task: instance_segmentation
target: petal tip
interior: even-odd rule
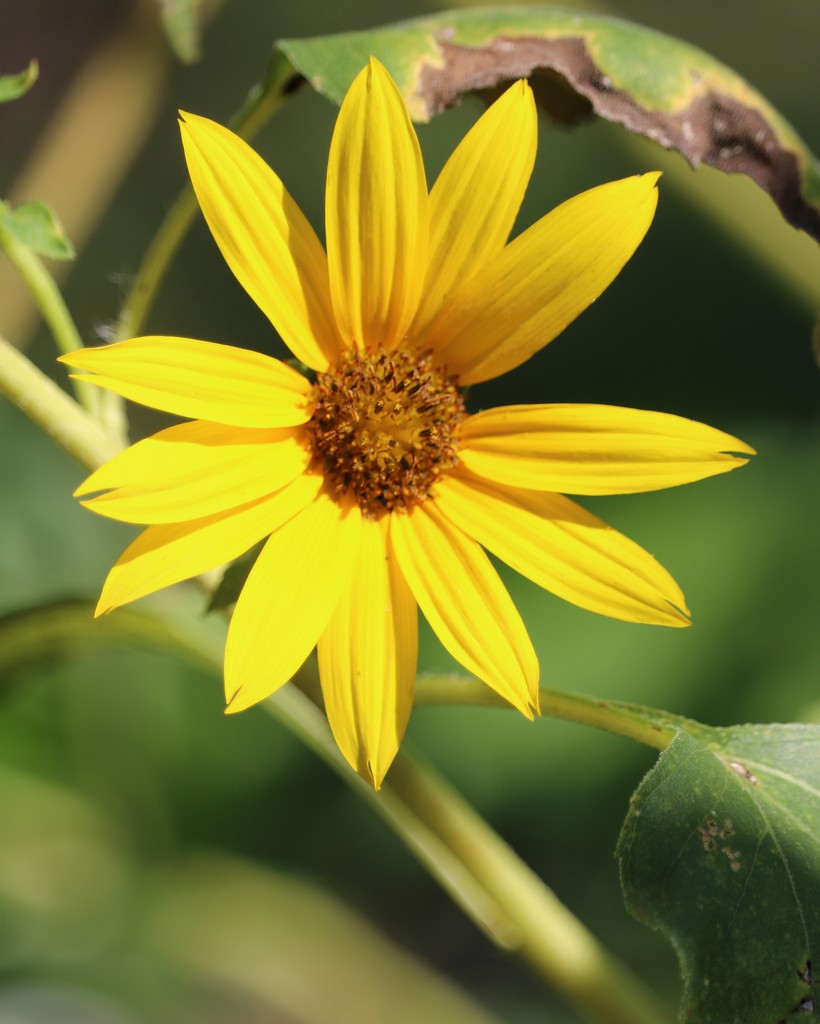
[[[683,603],[677,605],[670,602],[668,609],[671,613],[671,621],[667,621],[666,624],[673,627],[683,628],[692,626],[691,613],[687,606]]]
[[[375,769],[372,761],[367,761],[367,774],[362,773],[362,778],[373,787],[374,791],[379,792],[381,788],[389,766],[386,767],[379,771]]]
[[[242,691],[241,686],[235,690],[231,696],[226,698],[226,706],[224,710],[224,715],[231,715],[236,714],[244,710],[250,705],[240,699],[240,695]]]

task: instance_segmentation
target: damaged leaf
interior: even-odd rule
[[[352,80],[371,55],[378,57],[394,77],[414,120],[425,122],[472,90],[496,90],[517,77],[530,77],[538,100],[559,120],[572,121],[591,112],[681,153],[693,167],[704,162],[725,172],[745,174],[771,195],[786,220],[820,241],[820,163],[793,129],[764,98],[732,70],[695,47],[661,33],[618,19],[544,6],[517,6],[450,11],[369,31],[278,42],[278,47],[317,90],[339,104]]]
[[[716,729],[687,722],[634,794],[617,850],[626,902],[633,915],[668,936],[680,958],[685,987],[680,1019],[705,1024],[774,1024],[785,1019],[809,1023],[820,1018],[820,725],[758,725]]]

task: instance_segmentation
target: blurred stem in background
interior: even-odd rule
[[[497,835],[440,778],[406,754],[400,754],[380,795],[376,794],[353,775],[336,750],[323,715],[299,690],[288,686],[263,705],[316,752],[376,810],[467,913],[501,948],[523,957],[574,1006],[610,1024],[663,1022],[670,1016],[646,989],[615,961]],[[0,339],[0,386],[18,406],[88,469],[96,468],[119,449],[119,442],[6,342]],[[178,199],[146,254],[117,326],[118,339],[138,332],[178,246],[198,211],[189,187]],[[590,724],[663,748],[672,735],[673,722],[654,726],[609,703],[545,690],[544,712],[555,716]],[[269,80],[252,91],[233,125],[247,139],[284,103],[293,71],[283,58],[272,65]],[[817,295],[817,279],[809,276],[810,262],[789,263],[781,251],[757,245],[758,258],[805,299]],[[110,191],[143,138],[119,108],[118,116],[132,134],[129,145],[123,145],[107,180]],[[429,679],[419,683],[419,702],[452,703],[455,687],[451,680]],[[51,328],[72,348],[80,337],[63,306],[68,321]],[[459,681],[458,702],[484,703],[487,699],[467,682]],[[678,166],[677,181],[692,194],[694,178],[675,156],[668,157]],[[738,224],[754,234],[757,214],[743,218],[742,211],[729,228],[738,235]],[[47,286],[39,302],[46,318],[58,308]],[[778,224],[785,251],[792,253],[791,240],[806,241]],[[97,202],[99,213],[106,202],[85,185],[85,198]],[[221,646],[215,644],[212,668],[221,668]],[[704,172],[728,188],[735,185],[714,172]],[[86,614],[89,629],[104,630],[102,623],[94,623]],[[95,96],[105,95],[107,87],[94,83]],[[719,199],[716,212],[723,213],[731,204]],[[754,194],[759,206],[769,202],[763,195]],[[106,136],[106,145],[116,151],[115,141]],[[174,629],[163,616],[160,628]],[[161,74],[147,85],[156,90]],[[806,271],[802,277],[794,271],[798,263]],[[103,136],[106,127],[97,125],[94,131]],[[43,642],[43,633],[35,631],[38,644]],[[619,133],[631,145],[630,135]]]
[[[0,225],[0,246],[25,282],[50,331],[59,353],[66,354],[83,347],[83,341],[56,282],[40,257],[30,248],[15,238]],[[82,380],[74,379],[73,384],[75,393],[80,404],[102,427],[104,432],[109,435],[115,450],[124,446],[127,441],[127,425],[122,398],[112,393],[103,391]],[[31,403],[35,401],[36,388],[29,397],[13,383],[21,378],[23,364],[27,364],[34,370],[24,357],[16,361],[8,349],[12,347],[5,340],[0,353],[4,360],[12,360],[8,368],[11,374],[9,397],[19,405],[21,399],[29,404],[28,414],[38,423],[43,424]],[[76,442],[82,434],[81,428],[74,431],[74,414],[67,411],[72,404],[62,404]],[[0,201],[0,209],[7,209],[6,205]]]
[[[76,74],[14,184],[9,198],[14,202],[24,199],[36,199],[52,205],[77,250],[81,251],[144,142],[159,108],[170,64],[168,48],[161,31],[155,0],[141,0],[119,30],[102,43]],[[0,265],[0,293],[2,300],[0,329],[22,347],[36,324],[37,311],[15,285],[6,268]],[[67,263],[58,270],[59,278],[69,269]]]
[[[23,412],[87,469],[93,470],[119,452],[124,445],[119,437],[107,432],[98,420],[71,398],[55,383],[38,369],[14,346],[0,336],[0,390]]]
[[[130,338],[138,334],[173,257],[188,231],[199,209],[192,187],[187,184],[174,203],[147,250],[123,305],[114,337],[116,341]],[[245,140],[251,139],[283,104],[296,74],[286,57],[275,51],[266,80],[254,86],[243,106],[231,120],[230,127]]]
[[[661,1024],[673,1017],[647,988],[601,946],[592,934],[473,809],[428,766],[401,749],[379,793],[351,773],[336,747],[323,712],[300,690],[290,685],[263,703],[266,710],[285,723],[372,806],[464,911],[498,947],[527,961],[536,973],[580,1011],[605,1024]],[[298,682],[312,693],[316,691],[315,664],[310,660],[298,675]]]
[[[672,1017],[652,993],[613,957],[469,805],[430,768],[404,751],[399,754],[379,794],[354,774],[341,756],[321,710],[315,660],[310,659],[298,674],[297,686],[285,686],[261,705],[315,752],[381,817],[462,909],[499,948],[528,962],[535,973],[573,1006],[603,1024],[663,1024]],[[71,602],[46,607],[15,618],[0,633],[0,671],[33,656],[27,646],[42,650],[129,643],[174,653],[219,675],[222,661],[221,635],[207,623],[166,599],[153,608],[121,610],[116,617],[93,622],[88,604]],[[545,689],[543,705],[565,719],[580,721],[663,748],[674,734],[672,720],[640,735],[635,723],[647,718],[639,709]],[[453,692],[453,679],[428,680],[423,689],[440,697]],[[477,689],[470,680],[459,680],[468,699]]]
[[[571,1002],[607,1024],[659,1024],[667,1018],[653,995],[598,943],[589,931],[466,803],[430,770],[401,753],[379,795],[352,773],[336,747],[323,713],[306,694],[291,685],[263,705],[292,730],[370,804],[466,912],[496,944],[528,961],[536,971]],[[20,408],[90,470],[108,459],[118,443],[102,433],[96,421],[7,342],[0,347],[0,386]],[[545,709],[559,705],[561,716],[611,729],[646,741],[629,715],[604,702],[549,693]],[[176,629],[168,615],[157,619],[156,630],[167,646],[169,638],[186,654],[192,637],[189,628]],[[318,694],[313,661],[308,661],[299,676],[307,691]],[[653,733],[648,742],[660,747],[671,739],[672,729]],[[220,672],[222,655],[218,649],[212,668]],[[43,644],[42,630],[32,630],[38,644]],[[201,660],[202,652],[197,643],[196,657]],[[88,626],[97,628],[89,613]],[[76,635],[76,624],[72,619],[71,632]]]
[[[48,326],[59,352],[66,354],[83,347],[83,342],[56,282],[45,266],[42,260],[32,248],[16,239],[0,223],[0,245],[22,278]],[[74,390],[80,404],[89,412],[95,415],[99,415],[101,391],[82,381],[74,381]],[[9,213],[9,205],[0,201],[0,212]]]
[[[77,249],[81,248],[141,146],[153,122],[169,67],[167,47],[161,32],[155,0],[141,0],[121,30],[99,49],[78,75],[12,190],[12,199],[34,197],[48,202],[56,209]],[[754,185],[702,167],[695,174],[678,155],[663,153],[657,146],[620,129],[613,137],[644,161],[664,168],[668,181],[729,235],[804,306],[815,308],[820,304],[820,253],[808,237],[784,225],[773,205]],[[189,187],[179,196],[146,253],[119,317],[114,336],[120,340],[138,333],[175,252],[196,215],[196,204]],[[275,53],[266,82],[255,87],[231,124],[244,138],[250,139],[281,105],[293,69]],[[34,323],[35,310],[8,278],[8,272],[0,264],[0,293],[3,297],[1,330],[22,346]],[[602,13],[619,13],[598,0],[576,0],[569,7]],[[449,7],[488,6],[491,0],[453,0]],[[77,142],[91,137],[106,140],[90,157],[86,146]],[[221,5],[221,0],[211,0],[202,7],[202,18],[211,18]],[[441,10],[445,5],[430,2],[430,10]]]

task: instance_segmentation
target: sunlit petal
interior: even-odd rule
[[[592,611],[628,621],[678,626],[689,625],[684,597],[674,580],[647,552],[567,498],[560,495],[495,486],[461,472],[438,484],[436,503],[447,519],[527,578],[564,599]]]
[[[753,449],[736,438],[698,422],[668,414],[601,405],[564,404],[497,407],[470,417],[462,426],[462,444],[458,455],[465,468],[494,482],[515,487],[574,494],[598,495],[649,491],[679,485],[732,470],[749,460],[729,453],[755,454]]]
[[[354,769],[378,789],[400,745],[411,710],[417,658],[417,609],[415,600],[385,543],[386,519],[362,521],[362,536],[354,568],[318,645],[319,666],[326,713],[338,747]]]
[[[285,427],[307,422],[312,412],[307,396],[311,386],[303,376],[283,362],[250,350],[186,338],[147,336],[100,347],[81,349],[59,358],[61,362],[94,375],[80,378],[141,404],[184,417],[235,426],[258,427]]]
[[[430,228],[429,261],[421,304],[410,333],[421,331],[451,294],[506,243],[522,201],[534,164],[537,141],[537,115],[531,88],[524,80],[515,83],[484,113],[449,158],[430,193]]]
[[[462,384],[471,384],[497,376],[523,363],[555,337],[606,289],[633,253],[651,224],[657,203],[656,172],[603,185],[568,200],[512,241],[504,250],[471,277],[418,340],[420,347],[432,347],[451,372],[458,373]]]
[[[417,139],[399,91],[381,64],[372,57],[369,65],[356,77],[340,109],[329,155],[326,200],[326,228],[331,295],[336,318],[346,343],[366,348],[392,347],[405,335],[418,306],[426,268],[427,236],[427,194],[423,163]]]
[[[189,173],[201,208],[215,240],[234,275],[272,323],[296,357],[314,369],[323,370],[338,357],[340,346],[330,301],[326,255],[314,231],[277,176],[250,146],[228,129],[204,117],[184,113],[180,126]]]
[[[108,575],[96,611],[98,616],[175,583],[192,577],[235,559],[310,503],[322,486],[322,477],[306,473],[277,493],[243,507],[185,523],[150,526],[124,551]]]
[[[132,446],[97,470],[78,488],[77,495],[101,491],[109,492],[82,502],[89,508],[108,517],[134,523],[177,523],[207,516],[240,506],[281,489],[306,470],[311,459],[302,428],[250,429],[194,421],[169,428]]]
[[[405,514],[391,516],[390,540],[400,568],[423,613],[443,645],[467,670],[481,679],[529,718],[538,707],[538,663],[525,627],[506,589],[481,547],[438,512],[436,501],[428,501]]]
[[[356,504],[341,506],[323,491],[311,503],[272,534],[259,556],[242,590],[230,623],[225,655],[225,690],[229,713],[241,711],[266,697],[287,681],[304,662],[325,628],[342,591],[347,585],[361,538],[361,514]]]

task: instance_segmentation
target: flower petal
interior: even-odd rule
[[[306,470],[311,460],[302,428],[258,429],[227,427],[202,421],[194,421],[169,428],[130,447],[92,474],[78,489],[74,496],[104,490],[110,492],[82,502],[87,507],[110,518],[133,523],[176,523],[200,518],[245,504],[281,489]]]
[[[276,329],[295,356],[312,368],[321,372],[338,359],[340,344],[330,301],[326,254],[313,229],[270,166],[245,142],[228,129],[204,117],[183,113],[180,128],[190,176],[201,208],[213,236],[233,274]]]
[[[506,248],[466,282],[418,340],[420,347],[433,348],[450,372],[459,374],[461,384],[473,384],[502,374],[521,364],[548,343],[606,289],[635,250],[649,228],[657,204],[657,171],[600,186],[566,201],[511,242]]]
[[[432,318],[449,296],[491,257],[502,250],[511,231],[532,172],[537,146],[537,114],[531,88],[526,81],[520,80],[512,85],[483,115],[463,139],[446,163],[430,193],[430,228],[429,261],[420,307],[410,333],[421,330]]]
[[[107,613],[117,607],[231,561],[252,547],[259,540],[296,514],[313,500],[324,482],[319,474],[304,474],[277,493],[244,506],[190,522],[150,526],[123,552],[106,579],[95,615]]]
[[[96,375],[81,378],[141,404],[180,416],[236,426],[255,427],[287,427],[307,422],[313,412],[307,397],[311,385],[303,376],[283,362],[253,351],[214,343],[184,338],[150,336],[127,340],[108,346],[82,349],[60,357],[59,361]]]
[[[448,520],[523,575],[558,596],[591,611],[628,621],[677,626],[689,625],[685,600],[675,581],[647,552],[564,496],[496,486],[459,471],[437,485],[436,503]]]
[[[538,707],[538,662],[525,627],[505,587],[481,547],[438,512],[437,501],[427,501],[406,513],[391,515],[390,540],[400,568],[426,618],[446,649],[466,668],[530,718]]]
[[[348,346],[390,349],[403,337],[416,312],[425,276],[427,244],[427,195],[424,169],[418,141],[400,93],[384,67],[372,57],[369,65],[355,79],[341,107],[331,144],[327,174],[326,229],[331,297],[340,330]]]
[[[242,590],[230,623],[225,654],[225,688],[228,714],[241,711],[268,696],[291,678],[307,657],[325,628],[342,591],[351,574],[361,535],[361,514],[357,505],[341,506],[323,490],[311,503],[272,534],[259,556]]]
[[[756,453],[744,442],[701,423],[669,414],[600,405],[558,404],[499,407],[477,413],[462,424],[459,457],[466,469],[499,484],[545,491],[592,495],[630,493],[662,489],[730,471],[748,462],[728,452]]]
[[[412,594],[386,545],[386,517],[379,521],[363,519],[361,541],[354,570],[317,646],[322,689],[327,716],[338,746],[354,770],[378,789],[401,743],[412,706],[417,657],[417,607]]]

